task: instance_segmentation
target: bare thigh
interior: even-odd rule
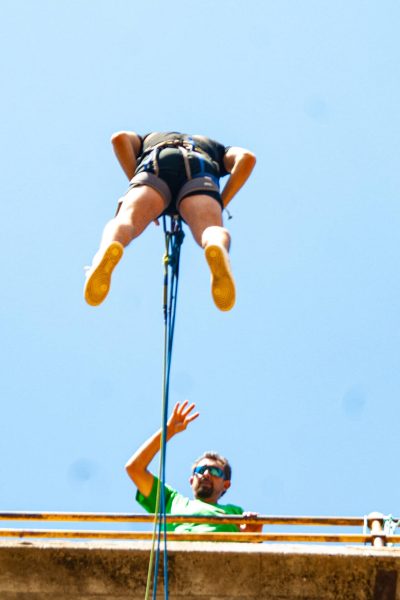
[[[222,210],[220,204],[213,198],[204,194],[197,194],[183,198],[179,205],[179,213],[188,225],[196,242],[201,246],[202,244],[202,233],[209,227],[214,226],[218,226],[222,227]]]
[[[162,213],[165,207],[165,203],[164,199],[159,192],[149,186],[143,185],[131,189],[121,200],[115,220],[122,224],[131,225],[134,229],[134,237],[140,235],[146,227]]]

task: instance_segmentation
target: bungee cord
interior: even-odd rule
[[[150,594],[151,582],[153,578],[153,585],[152,600],[156,600],[162,536],[164,541],[163,564],[164,598],[168,600],[168,561],[165,495],[166,445],[170,376],[177,301],[179,274],[180,251],[184,236],[181,219],[177,216],[171,216],[170,231],[167,230],[166,217],[163,215],[163,225],[165,237],[165,253],[163,258],[164,270],[163,295],[164,339],[162,408],[161,420],[162,420],[160,451],[160,460],[153,534],[146,588],[145,600],[149,600]]]

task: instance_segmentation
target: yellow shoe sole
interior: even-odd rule
[[[205,250],[205,256],[211,271],[211,291],[214,302],[218,309],[222,311],[229,311],[234,306],[236,296],[234,280],[230,269],[228,256],[225,250],[221,247],[217,245],[208,245]]]
[[[87,303],[92,306],[97,306],[103,302],[107,295],[110,289],[112,272],[122,257],[124,250],[123,246],[118,242],[112,242],[106,249],[101,260],[88,274],[84,289],[84,296]]]

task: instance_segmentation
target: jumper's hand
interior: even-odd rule
[[[188,400],[186,400],[181,404],[178,402],[175,406],[171,415],[167,423],[167,427],[169,436],[172,436],[183,431],[187,428],[188,424],[199,416],[199,412],[192,412],[196,405],[193,403],[189,405]]]
[[[240,525],[240,528],[241,532],[250,533],[260,533],[262,532],[263,524],[247,524],[245,523]],[[244,512],[241,517],[250,517],[248,518],[257,517],[259,513],[252,512]]]
[[[160,224],[159,219],[154,219],[153,222],[156,226],[159,226]]]

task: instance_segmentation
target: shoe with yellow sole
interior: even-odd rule
[[[205,249],[205,256],[211,271],[211,290],[213,299],[216,306],[222,311],[229,311],[234,306],[236,297],[235,286],[229,263],[229,257],[227,251],[221,246],[214,244],[210,244]]]
[[[110,289],[112,272],[122,257],[124,249],[121,243],[114,241],[106,248],[100,261],[94,266],[90,267],[87,273],[87,278],[84,289],[84,296],[87,303],[92,306],[97,306],[103,302],[107,295]]]

